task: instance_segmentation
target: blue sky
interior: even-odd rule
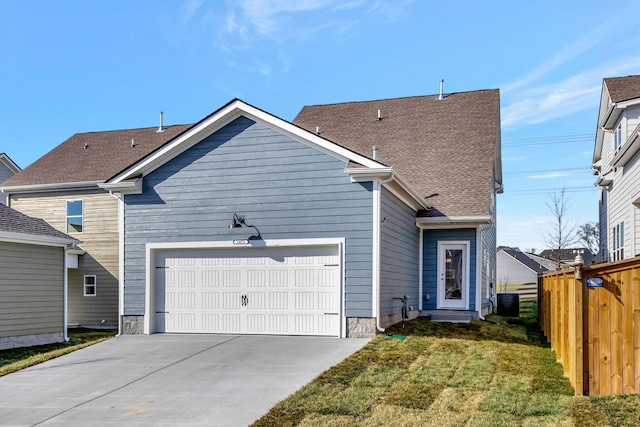
[[[577,224],[597,220],[598,195],[590,168],[602,78],[640,73],[640,34],[635,17],[640,16],[640,1],[624,0],[613,3],[601,1],[462,1],[398,0],[376,1],[352,0],[238,0],[234,1],[166,0],[30,2],[0,0],[0,79],[2,86],[0,109],[0,150],[24,168],[76,132],[157,126],[159,111],[164,111],[165,124],[194,123],[236,96],[288,121],[305,105],[431,94],[438,93],[440,78],[445,79],[445,92],[497,88],[501,90],[502,146],[505,192],[498,199],[498,244],[542,250],[552,219],[545,204],[551,192],[566,188],[571,207],[568,218]]]

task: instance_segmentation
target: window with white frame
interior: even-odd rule
[[[96,277],[95,275],[85,275],[84,278],[84,295],[85,297],[89,297],[96,296],[97,292],[97,288]]]
[[[611,261],[616,261],[624,259],[624,222],[621,222],[612,228],[612,244]]]
[[[67,233],[83,233],[83,200],[67,200],[66,205],[66,222],[67,226],[66,229]]]
[[[622,126],[620,123],[616,129],[615,128],[614,135],[614,152],[618,151],[622,145]]]

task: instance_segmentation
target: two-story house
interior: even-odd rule
[[[121,195],[111,193],[99,185],[132,163],[144,157],[181,132],[186,126],[162,127],[161,133],[158,127],[120,131],[80,133],[76,134],[0,185],[3,203],[29,216],[43,219],[57,229],[81,241],[80,246],[68,251],[68,325],[73,326],[96,327],[117,327],[119,322],[118,314],[121,243],[120,216],[118,199]]]
[[[502,191],[498,90],[478,91],[305,107],[291,123],[235,98],[194,125],[76,134],[0,187],[12,208],[43,218],[82,241],[77,271],[69,274],[69,292],[81,301],[69,300],[70,322],[86,324],[114,312],[106,323],[119,322],[123,333],[187,332],[351,336],[371,335],[409,316],[452,313],[466,319],[484,316],[495,280],[496,194]],[[76,317],[70,317],[74,304],[78,306]]]
[[[603,261],[615,261],[634,257],[640,254],[640,154],[640,75],[623,77],[605,78],[603,82],[598,119],[592,168],[597,176],[595,184],[599,189],[600,250],[598,258]]]

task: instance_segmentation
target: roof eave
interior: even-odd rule
[[[143,178],[138,178],[136,179],[128,180],[115,183],[99,183],[98,187],[106,191],[112,192],[116,192],[122,194],[142,194],[142,186]]]
[[[395,195],[400,198],[403,202],[417,211],[430,209],[431,207],[416,189],[390,167],[380,167],[376,168],[346,168],[345,173],[350,176],[352,182],[363,182],[376,180],[380,182]]]
[[[486,215],[480,215],[478,216],[460,216],[428,217],[420,217],[416,218],[416,226],[421,229],[438,228],[443,228],[452,226],[456,226],[458,227],[467,225],[471,227],[475,227],[481,224],[493,224],[493,217]]]
[[[31,234],[0,231],[0,241],[6,242],[28,244],[35,244],[47,246],[68,247],[77,244],[82,242],[74,238],[68,238]]]
[[[91,188],[95,188],[104,181],[87,181],[83,182],[71,182],[63,183],[41,184],[6,186],[0,187],[0,192],[7,193],[25,193],[48,192],[52,192],[62,190],[77,190]]]
[[[21,171],[21,168],[5,153],[0,153],[0,163],[3,163],[11,172],[15,174]]]

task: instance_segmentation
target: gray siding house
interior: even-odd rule
[[[81,247],[110,271],[118,290],[117,320],[121,333],[228,333],[347,336],[370,336],[401,320],[423,315],[469,319],[483,317],[494,295],[496,194],[502,191],[500,140],[499,93],[496,89],[467,92],[305,107],[291,123],[235,98],[196,124],[75,135],[1,187],[14,207],[21,210],[82,199],[81,192],[96,192],[105,208],[96,210],[115,224],[117,232],[106,237],[118,245],[101,255],[88,245],[95,238],[89,233],[88,209]],[[73,158],[71,169],[57,168],[52,177],[50,165]],[[78,276],[89,274],[80,262]]]
[[[67,251],[78,241],[58,231],[40,219],[29,217],[0,204],[0,350],[10,348],[61,342],[66,338],[66,307],[67,279],[65,262]]]
[[[21,170],[19,166],[14,163],[5,153],[0,153],[0,183],[1,183],[17,173]],[[0,197],[0,203],[5,204],[4,198]]]
[[[123,329],[127,333],[192,332],[351,336],[371,335],[408,316],[453,314],[467,318],[483,317],[483,300],[490,297],[495,275],[495,245],[495,210],[495,194],[501,191],[499,128],[499,100],[497,90],[450,94],[444,102],[436,96],[304,108],[292,124],[235,99],[139,162],[101,185],[105,189],[122,193],[124,248]],[[441,150],[428,146],[427,125],[415,119],[421,112],[431,116],[435,107],[447,121],[463,122],[474,128],[477,140],[459,140],[457,135],[433,137]],[[445,168],[449,164],[474,164],[474,171],[464,177]],[[381,132],[361,133],[359,119],[367,112],[370,126],[378,126]],[[456,155],[456,160],[441,161],[438,155]],[[383,107],[386,115],[378,122],[376,110]]]
[[[592,167],[598,176],[595,184],[599,190],[600,200],[599,207],[600,249],[597,260],[610,262],[640,256],[640,75],[623,77],[607,78],[603,80]]]

